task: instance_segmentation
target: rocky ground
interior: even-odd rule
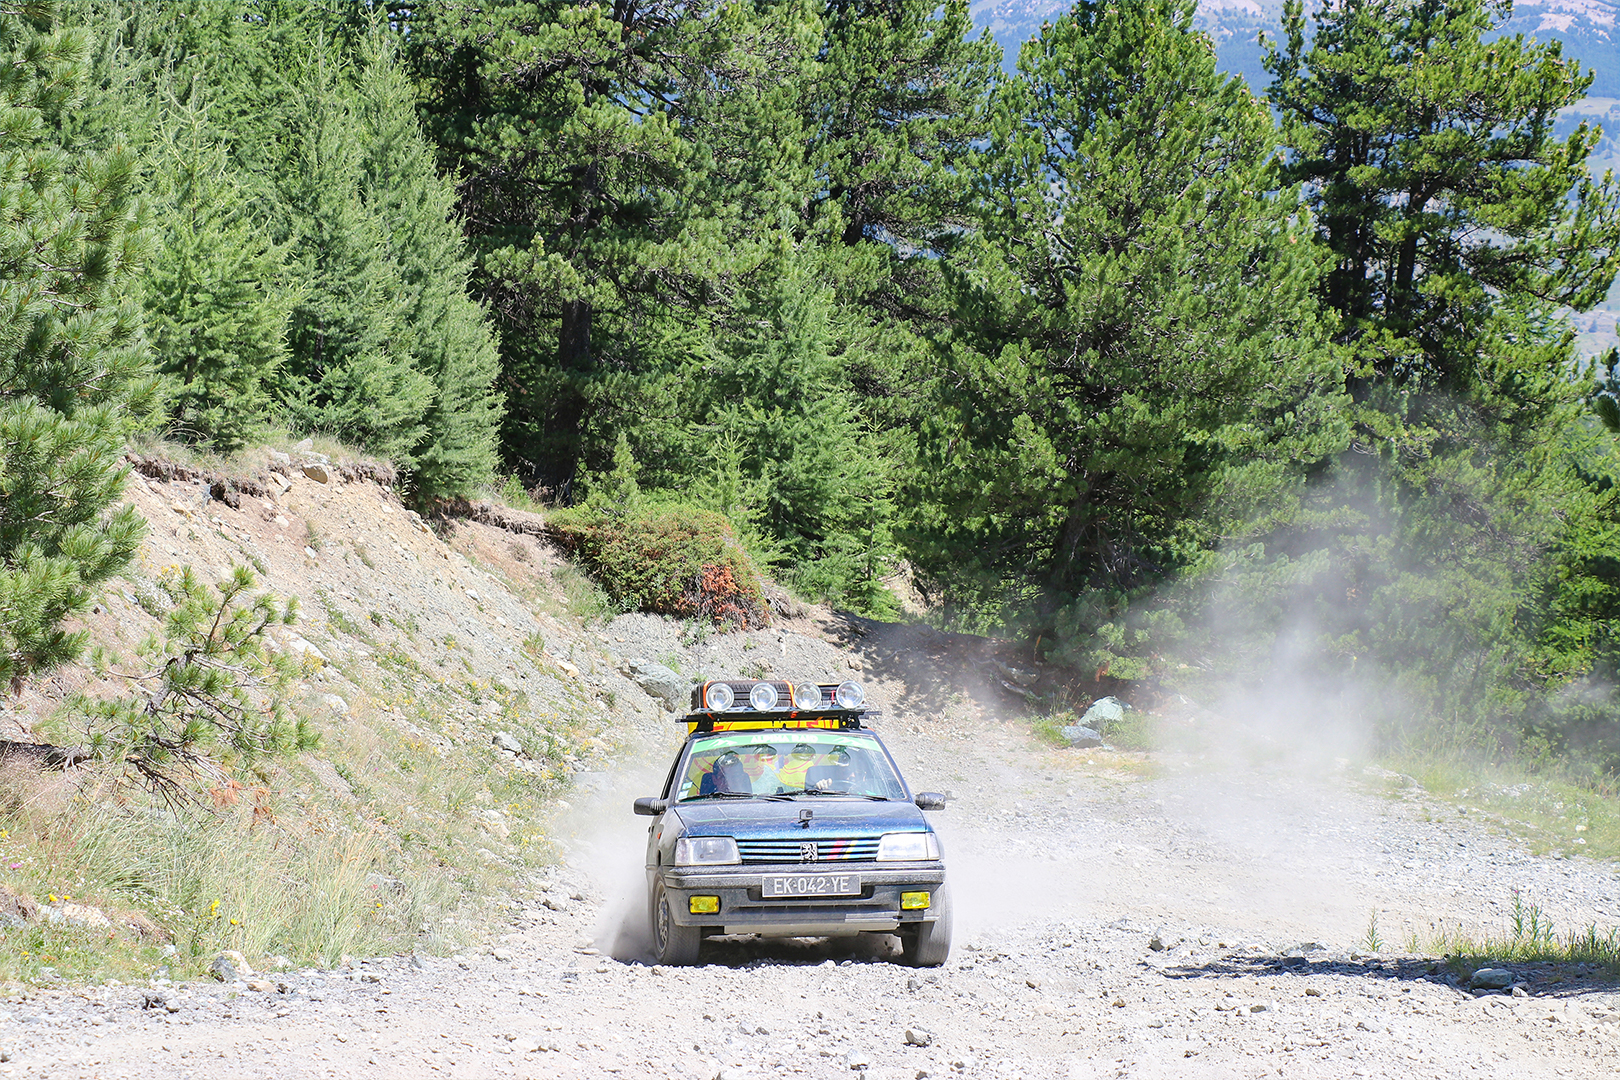
[[[1607,862],[1539,857],[1493,826],[1342,761],[1293,752],[1271,724],[1263,756],[1185,752],[1155,756],[1049,747],[1016,721],[991,669],[959,639],[796,608],[777,627],[723,636],[637,615],[592,628],[538,609],[511,582],[550,557],[533,539],[470,526],[444,543],[361,480],[339,486],[297,475],[284,492],[227,515],[175,499],[171,483],[143,483],[140,496],[166,524],[154,554],[179,556],[187,542],[237,546],[306,573],[310,599],[381,629],[360,645],[321,622],[305,631],[317,648],[385,650],[388,625],[434,620],[415,637],[438,644],[419,661],[527,684],[531,699],[566,694],[620,732],[616,758],[581,763],[573,791],[549,804],[561,861],[529,877],[504,935],[463,953],[356,960],[330,970],[288,968],[212,981],[26,990],[0,999],[0,1076],[29,1077],[812,1077],[1299,1077],[1606,1076],[1620,1071],[1620,986],[1604,971],[1510,966],[1511,986],[1491,994],[1467,990],[1468,976],[1408,947],[1459,924],[1476,936],[1503,933],[1516,894],[1561,930],[1620,925],[1620,880]],[[711,943],[701,968],[667,969],[645,963],[640,867],[645,821],[630,814],[630,799],[653,792],[679,741],[678,726],[633,676],[658,664],[680,675],[854,675],[886,713],[881,729],[915,788],[949,792],[950,805],[934,817],[945,840],[957,915],[955,952],[943,969],[917,972],[892,962],[890,940]],[[314,527],[288,511],[329,507]],[[363,516],[380,499],[392,527]],[[359,691],[316,682],[311,693]],[[544,651],[519,646],[540,633]]]

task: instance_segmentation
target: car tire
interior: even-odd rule
[[[682,966],[694,964],[698,959],[702,938],[702,927],[678,925],[673,918],[668,894],[661,883],[656,883],[649,906],[650,927],[656,960],[661,965]]]
[[[935,967],[945,964],[950,951],[952,930],[951,904],[947,887],[942,886],[933,893],[931,906],[936,909],[936,917],[933,921],[920,923],[902,930],[900,934],[902,963],[915,967]]]

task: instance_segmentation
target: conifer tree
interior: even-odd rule
[[[1620,267],[1620,188],[1587,172],[1597,133],[1581,124],[1566,138],[1553,137],[1553,118],[1583,95],[1591,79],[1553,44],[1495,35],[1509,7],[1489,0],[1349,0],[1318,11],[1308,46],[1300,4],[1287,6],[1283,42],[1270,50],[1271,91],[1291,153],[1287,175],[1306,182],[1318,239],[1334,260],[1318,294],[1340,317],[1338,336],[1350,352],[1343,379],[1354,400],[1355,449],[1334,470],[1338,499],[1361,507],[1361,527],[1322,530],[1309,541],[1335,557],[1318,582],[1323,637],[1344,662],[1401,673],[1408,712],[1512,726],[1522,721],[1536,686],[1552,673],[1535,639],[1584,636],[1577,626],[1548,627],[1545,600],[1557,550],[1572,553],[1556,576],[1576,576],[1573,553],[1591,547],[1577,532],[1591,524],[1594,492],[1585,491],[1569,455],[1581,389],[1574,376],[1573,338],[1559,308],[1585,309],[1602,300]]]
[[[954,255],[951,273],[960,307],[935,410],[925,423],[917,518],[908,542],[919,567],[948,600],[972,600],[1014,620],[1033,610],[1042,629],[1058,628],[1073,654],[1121,664],[1143,645],[1122,636],[1131,599],[1158,582],[1202,565],[1223,535],[1298,486],[1299,465],[1336,450],[1336,368],[1308,292],[1319,269],[1309,244],[1300,244],[1298,200],[1277,186],[1272,122],[1241,82],[1218,74],[1210,42],[1193,28],[1191,0],[1102,1],[1080,3],[1023,47],[1016,77],[993,97],[993,133],[976,167],[981,235]]]
[[[170,429],[184,438],[205,440],[226,451],[239,446],[265,421],[270,403],[267,382],[284,356],[288,309],[295,296],[285,280],[282,250],[267,237],[267,222],[250,214],[250,201],[233,176],[221,140],[208,124],[203,106],[193,96],[191,104],[171,103],[157,146],[151,194],[161,224],[153,257],[143,276],[145,319],[159,369],[169,378],[168,403]]]
[[[293,113],[292,149],[276,175],[282,221],[301,289],[288,318],[288,360],[278,368],[273,382],[283,407],[296,425],[356,442],[409,469],[414,465],[413,451],[427,437],[423,418],[432,399],[433,382],[413,365],[404,278],[390,251],[390,229],[362,196],[365,162],[364,124],[351,105],[345,79],[331,58],[315,51],[302,74]]]
[[[66,155],[51,144],[48,127],[62,109],[73,106],[84,89],[87,43],[84,34],[51,30],[49,8],[3,4],[0,11],[0,202],[9,209],[0,225],[0,685],[15,687],[30,673],[74,658],[85,636],[62,628],[63,619],[84,607],[94,586],[123,569],[137,548],[144,526],[132,507],[113,508],[126,475],[119,462],[125,436],[155,408],[155,393],[137,304],[128,294],[129,277],[143,254],[145,238],[133,205],[134,159],[122,149],[89,158]]]
[[[361,68],[357,89],[357,117],[363,126],[360,189],[370,212],[387,226],[389,260],[397,267],[404,302],[400,331],[414,370],[431,381],[430,399],[422,416],[423,435],[410,450],[415,488],[423,495],[462,495],[493,476],[502,400],[492,385],[498,372],[498,351],[481,307],[466,294],[471,264],[454,211],[455,186],[436,173],[432,147],[424,140],[416,116],[413,90],[398,63],[385,30],[375,28],[361,41]]]
[[[615,436],[611,413],[634,405],[671,359],[663,350],[696,321],[689,313],[716,299],[714,283],[732,268],[723,238],[705,224],[692,198],[707,163],[681,129],[685,103],[711,78],[725,85],[734,32],[752,23],[747,4],[710,8],[684,0],[628,5],[549,2],[507,5],[442,4],[411,10],[406,49],[422,91],[424,116],[447,169],[461,175],[461,212],[478,262],[474,288],[488,303],[500,334],[508,410],[502,434],[508,456],[529,479],[567,500],[581,467],[604,466]]]
[[[889,312],[930,319],[929,300],[938,292],[928,271],[937,264],[931,254],[970,226],[968,171],[962,167],[975,143],[986,135],[985,98],[999,69],[1001,51],[986,33],[974,41],[967,2],[952,0],[942,6],[927,0],[827,0],[821,14],[823,39],[803,89],[808,160],[815,174],[807,211],[812,223],[832,216],[837,241],[847,248],[864,243],[879,246],[885,255],[874,278],[850,283],[865,298]]]
[[[896,560],[892,538],[893,450],[867,405],[852,389],[843,358],[832,355],[836,313],[830,286],[815,280],[812,260],[788,260],[755,282],[714,327],[715,348],[685,382],[682,412],[692,418],[678,460],[701,463],[686,484],[695,502],[724,512],[760,557],[782,563],[783,577],[802,593],[873,610],[886,603],[880,580]]]

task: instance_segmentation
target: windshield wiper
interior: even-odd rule
[[[755,794],[748,792],[715,791],[707,793],[691,796],[681,800],[682,803],[720,798],[756,798]]]
[[[888,797],[871,794],[806,788],[793,791],[779,793],[778,797],[813,796],[838,796],[863,798],[872,801],[891,801]]]

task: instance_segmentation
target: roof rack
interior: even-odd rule
[[[881,717],[881,711],[864,707],[864,688],[857,682],[829,683],[794,683],[778,680],[726,679],[710,680],[693,687],[691,712],[679,720],[688,725],[688,733],[719,731],[816,728],[840,730],[860,729],[863,721]]]

